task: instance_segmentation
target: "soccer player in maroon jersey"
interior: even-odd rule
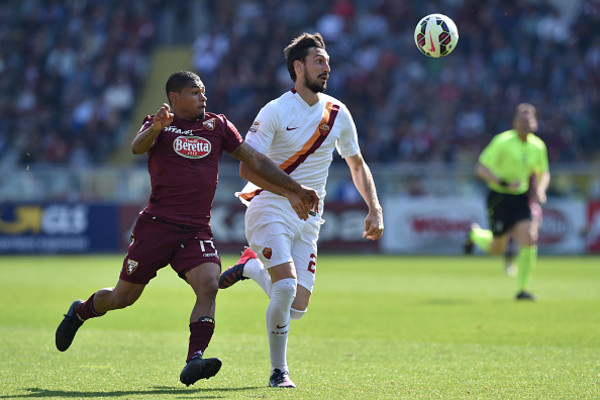
[[[287,198],[299,218],[306,220],[312,209],[318,207],[318,196],[314,190],[302,187],[268,158],[245,143],[234,126],[224,115],[205,112],[206,104],[205,88],[199,76],[192,72],[180,71],[171,75],[165,86],[170,105],[164,104],[155,115],[147,116],[132,143],[133,154],[148,153],[148,167],[152,189],[148,205],[139,215],[132,232],[130,245],[122,266],[119,279],[115,287],[101,289],[91,295],[87,301],[75,300],[56,331],[56,345],[59,351],[68,350],[78,329],[87,319],[104,315],[108,311],[123,308],[133,304],[159,269],[169,264],[195,291],[196,301],[191,313],[189,348],[185,366],[180,375],[181,382],[189,386],[200,379],[208,379],[219,371],[222,362],[217,358],[201,358],[214,332],[215,303],[221,266],[219,254],[213,242],[209,221],[218,179],[218,166],[223,150],[278,187],[279,194]]]

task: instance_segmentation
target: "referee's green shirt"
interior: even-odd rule
[[[548,171],[548,165],[547,150],[543,141],[532,133],[529,133],[525,142],[520,139],[516,130],[513,129],[497,134],[483,151],[479,157],[479,162],[486,167],[499,178],[509,183],[519,181],[520,185],[518,189],[512,191],[495,183],[487,183],[490,189],[500,193],[521,194],[526,192],[529,187],[529,179],[532,173],[540,174],[544,172]]]

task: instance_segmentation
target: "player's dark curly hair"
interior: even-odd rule
[[[166,83],[166,93],[168,98],[170,92],[175,92],[180,93],[188,85],[190,81],[200,82],[201,80],[199,76],[195,73],[190,71],[179,71],[170,75]]]
[[[292,41],[284,50],[284,54],[291,79],[295,82],[296,80],[296,74],[294,70],[294,61],[299,60],[303,62],[310,49],[314,47],[325,50],[325,43],[319,32],[312,34],[304,33],[292,40]]]

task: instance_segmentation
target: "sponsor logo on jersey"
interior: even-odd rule
[[[328,124],[324,122],[321,122],[319,125],[319,130],[321,134],[321,135],[325,135],[329,133],[330,128]]]
[[[255,120],[249,129],[250,132],[256,132],[258,129],[260,125],[260,121],[259,120]]]
[[[211,143],[206,139],[201,137],[191,136],[187,137],[181,136],[175,139],[173,143],[173,147],[175,152],[181,156],[186,158],[193,159],[199,159],[205,157],[210,153],[211,149]]]
[[[194,131],[193,129],[187,130],[182,130],[179,128],[175,126],[171,125],[172,126],[165,127],[163,130],[167,132],[172,132],[177,134],[186,135],[192,135]]]
[[[208,120],[203,122],[203,126],[208,130],[214,130],[215,126],[215,120],[216,119],[212,118]]]
[[[266,259],[270,259],[272,256],[272,249],[268,247],[267,247],[262,250],[262,254]]]
[[[126,273],[129,275],[131,275],[137,268],[140,262],[129,259],[127,261],[126,269]]]

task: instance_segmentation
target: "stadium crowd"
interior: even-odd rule
[[[367,162],[380,163],[426,162],[472,162],[494,134],[507,129],[516,103],[526,101],[537,105],[541,137],[547,142],[550,162],[592,161],[600,156],[600,30],[600,1],[445,0],[430,1],[356,0],[309,1],[295,0],[207,0],[200,3],[210,17],[204,33],[188,39],[193,51],[192,65],[206,83],[211,111],[227,114],[243,135],[261,106],[292,87],[281,50],[293,36],[303,31],[323,33],[333,67],[327,92],[345,102],[353,113]],[[154,39],[163,33],[157,30],[167,1],[90,1],[27,0],[4,3],[0,8],[0,164],[64,163],[76,166],[103,163],[125,133],[128,117],[143,84]],[[450,56],[437,60],[425,58],[414,45],[413,30],[420,17],[437,11],[453,17],[461,34],[458,46]],[[193,13],[179,13],[178,18],[194,19]]]
[[[0,161],[5,165],[67,164],[75,168],[88,166],[104,162],[118,142],[145,76],[156,30],[154,21],[149,12],[156,1],[62,1],[25,0],[4,2],[0,6],[0,108],[2,112],[0,127]]]

